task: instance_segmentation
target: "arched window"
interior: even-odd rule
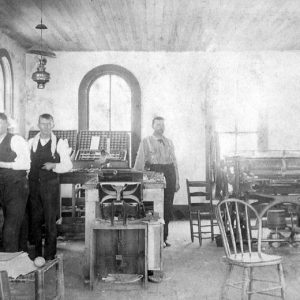
[[[4,71],[2,67],[2,66],[1,64],[0,79],[0,112],[4,112],[5,94],[5,86]]]
[[[131,153],[132,163],[133,165],[141,138],[141,93],[139,84],[134,75],[125,68],[115,65],[103,65],[93,69],[86,74],[80,83],[79,92],[78,110],[79,130],[98,130],[127,131],[131,131]]]
[[[0,49],[0,69],[1,67],[0,74],[0,111],[5,112],[8,116],[13,117],[14,115],[13,91],[13,76],[12,65],[10,57],[8,52],[4,49]]]

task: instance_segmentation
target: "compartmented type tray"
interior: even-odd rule
[[[130,153],[130,132],[122,131],[89,131],[85,130],[79,132],[78,139],[78,148],[76,155],[75,160],[95,160],[99,159],[101,154],[100,151],[109,149],[109,153],[112,159],[122,160],[126,160],[127,156],[127,153]],[[96,149],[91,149],[91,145],[93,137],[99,137],[99,142]]]

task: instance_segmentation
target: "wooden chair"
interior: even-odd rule
[[[227,299],[228,287],[239,288],[242,290],[242,294],[241,299],[251,299],[252,294],[260,294],[285,299],[285,285],[282,264],[282,257],[275,255],[269,255],[261,252],[262,222],[258,212],[249,204],[241,200],[235,199],[227,199],[222,201],[217,205],[216,214],[222,238],[224,248],[226,256],[224,258],[227,265],[227,269],[221,291],[220,299]],[[270,280],[266,280],[268,268],[263,272],[264,279],[254,279],[254,268],[268,267],[270,266],[276,266],[280,281],[276,282]],[[233,267],[239,267],[243,269],[243,279],[237,282],[233,282],[230,277]],[[251,222],[256,222],[255,231],[251,226]],[[254,289],[254,282],[260,282],[260,285]],[[280,296],[274,293],[276,290],[280,290]],[[260,286],[265,283],[267,283],[263,288]],[[255,232],[258,233],[254,240]],[[257,244],[257,249],[255,248]]]
[[[186,178],[186,183],[188,200],[188,204],[190,224],[191,240],[193,243],[195,237],[199,239],[200,247],[202,244],[202,239],[209,239],[214,240],[214,228],[217,224],[215,220],[214,211],[214,206],[219,202],[212,199],[212,193],[210,184],[204,181],[191,181]],[[209,224],[203,222],[203,221],[209,219]],[[209,236],[205,235],[209,233]],[[197,198],[197,202],[195,201]]]

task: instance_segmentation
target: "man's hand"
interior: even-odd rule
[[[180,188],[180,187],[179,183],[176,183],[175,190],[175,192],[178,192]]]
[[[42,168],[42,169],[47,170],[49,171],[54,169],[56,166],[56,164],[54,163],[48,162],[44,164]]]

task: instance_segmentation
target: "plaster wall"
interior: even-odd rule
[[[0,48],[6,49],[9,53],[12,63],[13,74],[14,84],[14,115],[12,116],[16,122],[15,132],[19,132],[23,137],[25,133],[25,120],[26,112],[25,114],[26,107],[25,102],[26,104],[26,91],[25,82],[26,70],[25,72],[26,61],[25,50],[21,47],[14,41],[11,39],[4,33],[0,29]]]
[[[214,53],[194,52],[175,53],[157,52],[88,52],[84,53],[66,52],[59,52],[56,59],[48,59],[47,70],[52,75],[44,90],[38,90],[30,78],[36,67],[36,61],[29,54],[26,59],[28,72],[26,85],[27,89],[27,107],[26,122],[26,131],[36,128],[37,118],[40,113],[49,112],[55,116],[57,129],[78,129],[78,87],[85,74],[95,67],[104,64],[114,64],[122,66],[132,72],[140,84],[142,93],[142,137],[152,133],[151,126],[151,120],[154,115],[163,115],[166,120],[166,136],[171,138],[174,143],[179,167],[181,191],[175,195],[175,203],[180,204],[186,203],[185,178],[194,179],[205,179],[205,128],[204,113],[206,108],[211,110],[212,116],[217,108],[225,115],[233,113],[229,105],[234,100],[250,103],[248,110],[242,112],[245,116],[245,122],[252,122],[250,110],[257,109],[262,113],[261,122],[268,124],[269,132],[268,137],[270,149],[299,149],[297,116],[300,109],[300,104],[297,98],[300,87],[299,77],[300,69],[297,65],[300,59],[300,52],[218,52]]]
[[[269,145],[269,149],[279,150],[283,149],[288,150],[300,150],[300,124],[299,120],[300,110],[300,56],[300,52],[283,53],[279,53],[276,57],[272,56],[267,57],[264,64],[269,75],[265,80],[266,91],[269,97],[268,106]]]

